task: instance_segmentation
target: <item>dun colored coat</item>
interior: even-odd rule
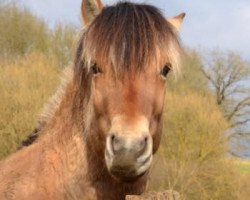
[[[45,200],[79,199],[84,200],[124,200],[126,195],[139,195],[146,189],[148,173],[153,156],[159,146],[161,135],[161,125],[165,91],[165,80],[170,68],[176,74],[179,69],[179,60],[181,49],[177,36],[184,14],[167,20],[162,15],[154,6],[122,2],[110,7],[103,7],[101,0],[84,0],[82,4],[82,14],[86,27],[81,36],[76,53],[74,67],[67,72],[67,79],[60,91],[49,107],[49,116],[44,122],[37,140],[32,144],[20,150],[0,163],[0,200],[6,200]]]

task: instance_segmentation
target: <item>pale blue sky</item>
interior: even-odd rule
[[[172,16],[180,13],[181,12],[186,12],[187,16],[181,33],[181,37],[184,44],[191,47],[197,47],[201,49],[210,49],[219,48],[223,50],[231,50],[236,51],[242,54],[244,58],[250,59],[250,0],[206,0],[208,1],[200,0],[191,0],[187,1],[181,0],[138,0],[135,2],[142,2],[152,4],[156,6],[162,10],[166,16]],[[19,0],[20,3],[26,6],[37,15],[42,17],[51,25],[52,25],[58,22],[67,23],[73,23],[80,26],[80,8],[81,0]],[[116,0],[104,0],[105,4],[112,4]]]

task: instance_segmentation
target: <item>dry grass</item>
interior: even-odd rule
[[[243,174],[239,175],[239,180],[238,178],[240,186],[238,193],[239,191],[240,200],[248,200],[250,196],[250,174]]]
[[[243,174],[250,175],[250,162],[249,160],[235,159],[237,160],[233,160],[233,161],[239,170],[239,172]]]
[[[250,195],[250,162],[249,160],[235,159],[231,159],[231,162],[234,163],[239,173],[237,174],[240,188],[239,186],[239,192],[238,190],[239,196],[240,198],[238,199],[244,200],[248,200]]]
[[[58,65],[55,59],[46,57],[45,55],[38,53],[33,53],[25,57],[10,62],[6,61],[0,61],[0,159],[12,152],[15,151],[21,140],[23,140],[32,130],[34,128],[37,116],[41,108],[48,98],[53,92],[58,82],[59,72]]]

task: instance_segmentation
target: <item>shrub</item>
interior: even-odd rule
[[[152,169],[150,189],[155,190],[173,189],[181,193],[182,199],[202,200],[211,199],[215,200],[228,199],[237,199],[237,178],[234,166],[226,157],[227,147],[226,139],[224,133],[228,126],[213,97],[208,95],[203,95],[188,91],[188,95],[179,94],[171,91],[167,96],[166,103],[166,109],[164,119],[164,128],[161,148],[155,160],[155,163]]]
[[[47,52],[48,48],[48,44],[49,32],[46,24],[40,19],[31,14],[28,10],[19,8],[14,4],[0,4],[0,47],[1,51],[0,53],[1,57],[12,57],[18,55],[24,55],[34,50],[37,50],[43,52]]]
[[[50,50],[49,48],[50,55],[52,55],[56,57],[58,61],[59,66],[62,67],[68,66],[73,57],[73,49],[75,49],[76,40],[79,38],[76,35],[77,30],[74,26],[70,25],[66,25],[58,24],[51,33],[50,38]]]
[[[44,55],[40,53],[32,53],[24,57],[16,59],[14,62],[0,61],[0,134],[0,159],[16,150],[19,144],[33,129],[36,124],[37,115],[38,115],[43,105],[54,91],[58,83],[59,71],[57,60],[50,57],[50,60]]]
[[[43,53],[48,56],[52,56],[57,59],[60,67],[64,67],[68,65],[73,58],[72,51],[76,43],[76,33],[77,29],[72,25],[65,25],[59,24],[52,29],[49,29],[48,25],[41,19],[33,15],[30,11],[15,4],[0,4],[0,48],[1,50],[0,55],[0,59],[5,59],[12,60],[19,56],[22,56],[30,53],[34,51]]]

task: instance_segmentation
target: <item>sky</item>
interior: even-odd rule
[[[174,16],[182,12],[187,13],[186,18],[181,31],[181,38],[184,44],[185,45],[192,48],[197,48],[201,50],[212,50],[217,49],[229,51],[234,51],[241,54],[245,59],[250,60],[250,0],[191,0],[187,1],[181,0],[130,0],[133,2],[137,2],[151,4],[156,6],[164,13],[166,17]],[[72,23],[78,26],[81,26],[80,17],[80,8],[81,0],[19,0],[18,2],[31,10],[34,14],[43,18],[52,26],[57,23]],[[111,5],[118,0],[104,0],[104,4]]]

